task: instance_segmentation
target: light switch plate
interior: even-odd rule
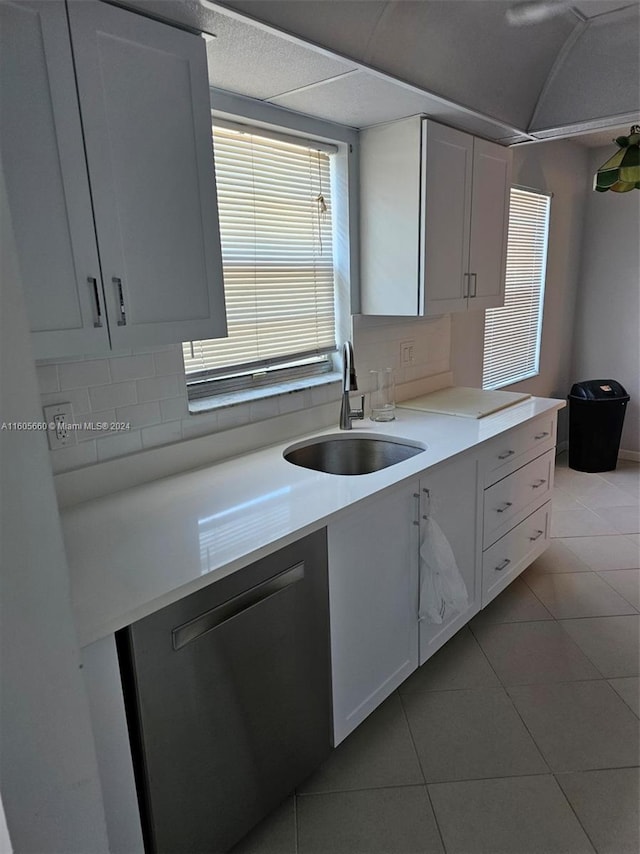
[[[400,343],[400,366],[412,365],[414,361],[414,351],[415,343],[413,339],[407,340]]]

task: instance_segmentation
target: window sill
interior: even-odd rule
[[[272,386],[250,389],[207,397],[189,400],[188,407],[190,415],[195,415],[223,409],[268,398],[280,397],[295,392],[341,382],[341,372],[330,372],[314,377],[306,377],[277,384]]]

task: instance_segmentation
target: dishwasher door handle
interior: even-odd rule
[[[186,645],[264,600],[302,580],[304,576],[304,562],[300,562],[294,566],[276,575],[187,622],[173,629],[171,633],[173,649],[177,651]]]

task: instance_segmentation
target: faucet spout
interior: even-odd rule
[[[339,425],[341,429],[347,430],[352,428],[352,419],[364,419],[364,396],[361,396],[361,408],[357,410],[352,410],[350,404],[349,393],[358,389],[355,369],[353,349],[351,341],[347,341],[343,344],[342,351],[343,362],[342,367],[342,399]]]

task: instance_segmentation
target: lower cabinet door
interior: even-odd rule
[[[417,594],[418,590],[418,525],[418,481],[389,490],[328,525],[329,588],[332,668],[334,745],[338,744],[416,669],[418,662]]]
[[[421,508],[420,580],[420,665],[434,653],[480,609],[479,525],[477,491],[477,460],[473,457],[461,457],[429,473],[420,480]],[[460,578],[466,589],[466,604],[460,596]],[[451,605],[451,593],[457,593],[456,602]]]

